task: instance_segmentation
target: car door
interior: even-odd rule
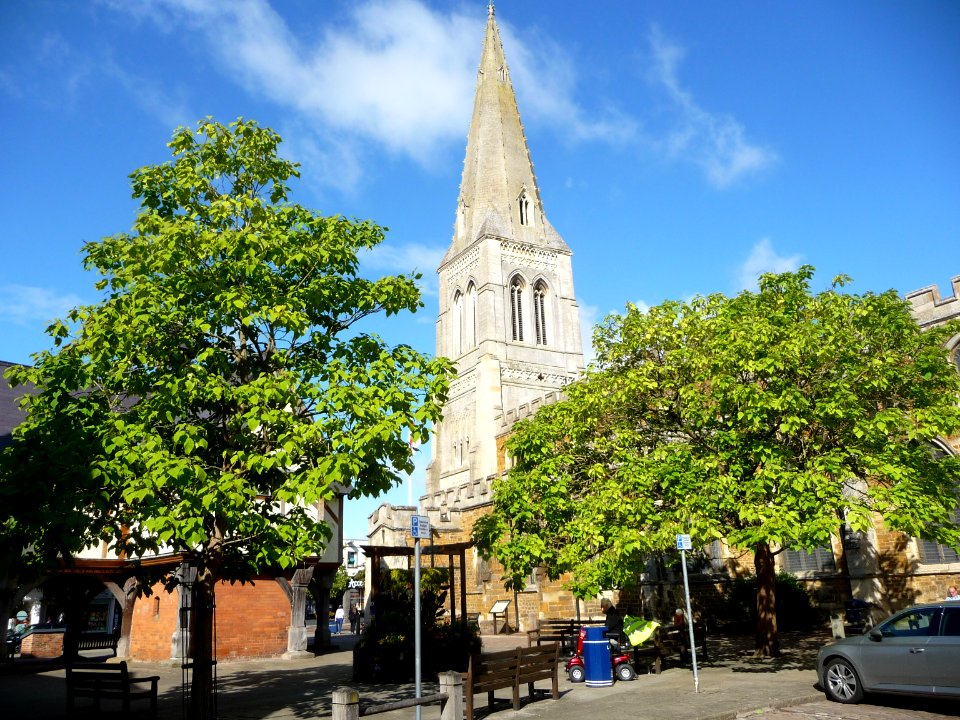
[[[935,693],[960,697],[960,602],[944,603],[939,636],[931,637],[927,647],[927,660]]]
[[[934,607],[919,607],[901,613],[880,625],[871,632],[871,639],[862,644],[861,667],[864,685],[868,689],[892,692],[934,692],[927,657],[929,640],[939,631],[940,608]]]

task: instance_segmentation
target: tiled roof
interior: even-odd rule
[[[26,393],[35,392],[35,388],[28,386],[11,387],[5,377],[6,370],[16,364],[5,361],[0,361],[0,448],[5,447],[10,443],[13,429],[25,419],[25,414],[19,407],[18,400]]]

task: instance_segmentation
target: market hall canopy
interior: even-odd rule
[[[444,544],[435,544],[431,541],[421,547],[421,558],[430,557],[430,567],[435,567],[435,558],[446,556],[449,573],[450,595],[450,617],[451,623],[457,619],[456,600],[454,592],[456,564],[454,558],[459,557],[459,584],[460,616],[463,623],[467,622],[466,601],[466,550],[473,546],[473,542],[464,542]],[[387,557],[408,557],[408,569],[412,568],[414,555],[414,546],[402,546],[366,546],[364,551],[371,561],[371,598],[375,601],[380,588],[381,561]]]

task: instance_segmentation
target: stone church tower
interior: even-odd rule
[[[451,596],[464,598],[469,612],[480,612],[483,622],[493,621],[485,615],[495,601],[511,601],[511,626],[529,629],[538,617],[573,616],[578,611],[571,595],[556,583],[534,572],[526,588],[514,594],[505,590],[497,562],[484,560],[469,545],[475,519],[491,510],[493,480],[506,470],[504,443],[516,421],[559,399],[563,388],[584,371],[578,307],[575,301],[570,250],[546,217],[491,3],[488,14],[451,244],[439,267],[439,313],[437,321],[437,353],[455,360],[458,374],[452,383],[442,420],[434,429],[425,493],[419,507],[382,505],[368,518],[369,552],[409,544],[410,516],[420,512],[429,515],[436,545],[460,545],[466,553],[456,565],[464,572],[463,587],[451,588]],[[407,557],[387,557],[385,564],[405,568]]]
[[[569,247],[547,220],[493,11],[490,4],[451,244],[438,269],[440,302],[437,326],[437,354],[456,360],[458,373],[432,444],[432,461],[428,470],[427,496],[440,493],[498,473],[496,437],[501,430],[497,417],[559,389],[579,376],[584,366]]]

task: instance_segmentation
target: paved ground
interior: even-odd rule
[[[823,695],[816,690],[814,666],[816,651],[826,637],[783,636],[784,655],[778,659],[757,660],[749,657],[749,639],[711,638],[709,662],[701,663],[697,693],[690,668],[669,668],[660,675],[641,675],[633,682],[616,683],[612,688],[589,688],[569,683],[561,671],[560,700],[545,698],[525,702],[520,711],[514,712],[509,704],[499,704],[493,713],[487,713],[485,697],[476,697],[479,718],[514,720],[521,718],[549,718],[553,720],[700,720],[754,716],[771,720],[804,720],[803,715],[757,715],[755,711],[769,711],[823,700]],[[353,635],[335,637],[335,650],[321,656],[290,660],[226,662],[219,665],[219,709],[222,720],[290,720],[329,717],[331,693],[336,687],[351,686],[359,690],[363,705],[413,697],[413,685],[364,685],[351,682]],[[49,669],[42,672],[8,672],[0,675],[0,717],[9,719],[50,720],[63,717],[64,697],[63,669]],[[182,716],[182,670],[170,665],[137,663],[130,666],[139,675],[160,675],[160,718],[173,720]],[[517,644],[522,636],[484,636],[484,649],[490,651]],[[386,720],[415,717],[413,708],[380,715]],[[424,707],[423,720],[439,719],[438,707]],[[837,713],[821,716],[826,720],[851,717]],[[895,715],[864,718],[868,720],[892,720]],[[435,685],[424,683],[424,694],[435,691]],[[841,707],[827,702],[824,707],[835,712]],[[508,699],[507,691],[497,695]]]
[[[849,705],[841,705],[824,700],[792,706],[780,709],[761,710],[739,715],[740,720],[949,720],[960,716],[960,703],[955,701],[933,700],[887,696],[873,696],[865,703],[853,706]]]

